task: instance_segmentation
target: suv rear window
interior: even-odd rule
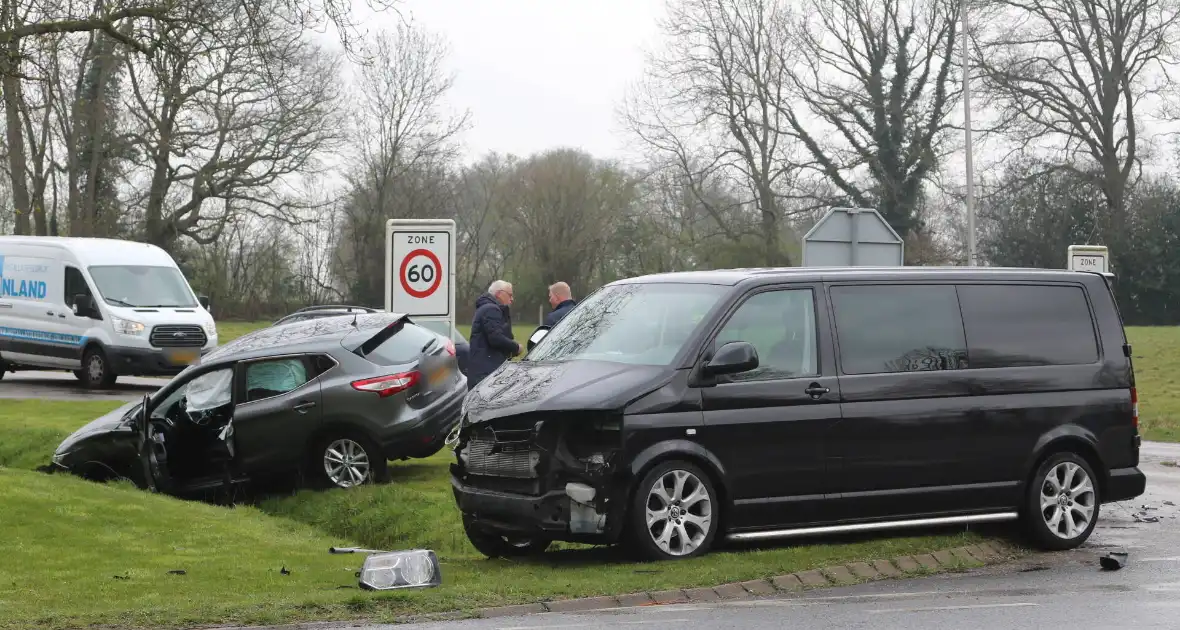
[[[375,364],[385,366],[409,363],[415,361],[423,351],[432,345],[441,342],[438,335],[420,326],[410,323],[404,323],[396,333],[371,350],[368,354],[364,355],[366,359]]]
[[[960,285],[958,290],[965,324],[971,368],[980,368],[1089,364],[1098,361],[1098,347],[1088,302],[1081,287],[1062,285]]]

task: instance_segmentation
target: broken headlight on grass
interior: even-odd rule
[[[441,586],[441,571],[437,555],[433,551],[420,549],[388,552],[384,551],[347,548],[332,548],[329,553],[368,553],[358,574],[360,588],[368,590],[390,590],[406,588],[421,588]]]

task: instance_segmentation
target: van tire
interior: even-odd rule
[[[644,475],[633,496],[627,518],[626,544],[632,552],[647,560],[677,560],[700,556],[710,551],[721,523],[721,508],[718,493],[710,475],[693,463],[681,460],[670,460],[659,463]],[[662,519],[665,528],[673,528],[677,539],[677,549],[671,548],[671,540],[666,540],[668,548],[662,548],[656,541],[648,521],[648,510],[658,484],[663,486],[663,497],[671,497],[671,503],[665,498],[656,498],[664,504],[653,508],[665,508]],[[685,541],[680,539],[682,531],[697,540]],[[668,492],[667,485],[670,481],[674,484],[672,490]],[[702,529],[707,530],[697,539]],[[697,494],[703,491],[703,496]]]
[[[551,544],[549,540],[542,538],[501,534],[480,528],[471,517],[463,515],[463,524],[466,535],[474,548],[489,559],[523,557],[539,555],[546,551]]]
[[[100,347],[91,347],[86,350],[83,356],[82,367],[76,374],[87,389],[108,389],[115,384],[117,377],[107,357]]]
[[[1076,548],[1089,538],[1098,520],[1101,504],[1100,483],[1090,463],[1079,454],[1070,451],[1055,452],[1041,462],[1028,485],[1024,513],[1028,530],[1035,545],[1046,550],[1058,551]],[[1089,513],[1089,520],[1082,529],[1070,528],[1069,523],[1076,523],[1076,517]],[[1067,512],[1071,519],[1063,520]]]

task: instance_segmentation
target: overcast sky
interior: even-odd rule
[[[473,126],[464,136],[468,157],[473,158],[489,150],[523,155],[561,145],[581,148],[600,157],[621,156],[628,144],[614,114],[630,83],[640,78],[643,68],[643,49],[658,44],[657,18],[664,12],[664,0],[402,0],[401,10],[408,19],[447,38],[451,48],[449,63],[457,78],[450,102],[452,106],[471,109]],[[378,13],[366,27],[395,26],[395,15]]]

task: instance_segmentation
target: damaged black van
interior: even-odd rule
[[[541,552],[554,540],[607,544],[625,541],[649,559],[684,558],[706,553],[716,542],[1021,520],[1039,547],[1069,549],[1088,539],[1103,503],[1132,499],[1145,491],[1145,476],[1137,469],[1140,440],[1131,352],[1107,276],[1045,269],[901,268],[735,270],[654,275],[614,282],[591,294],[552,330],[537,329],[524,360],[506,363],[468,394],[455,447],[452,486],[470,541],[488,557]]]

